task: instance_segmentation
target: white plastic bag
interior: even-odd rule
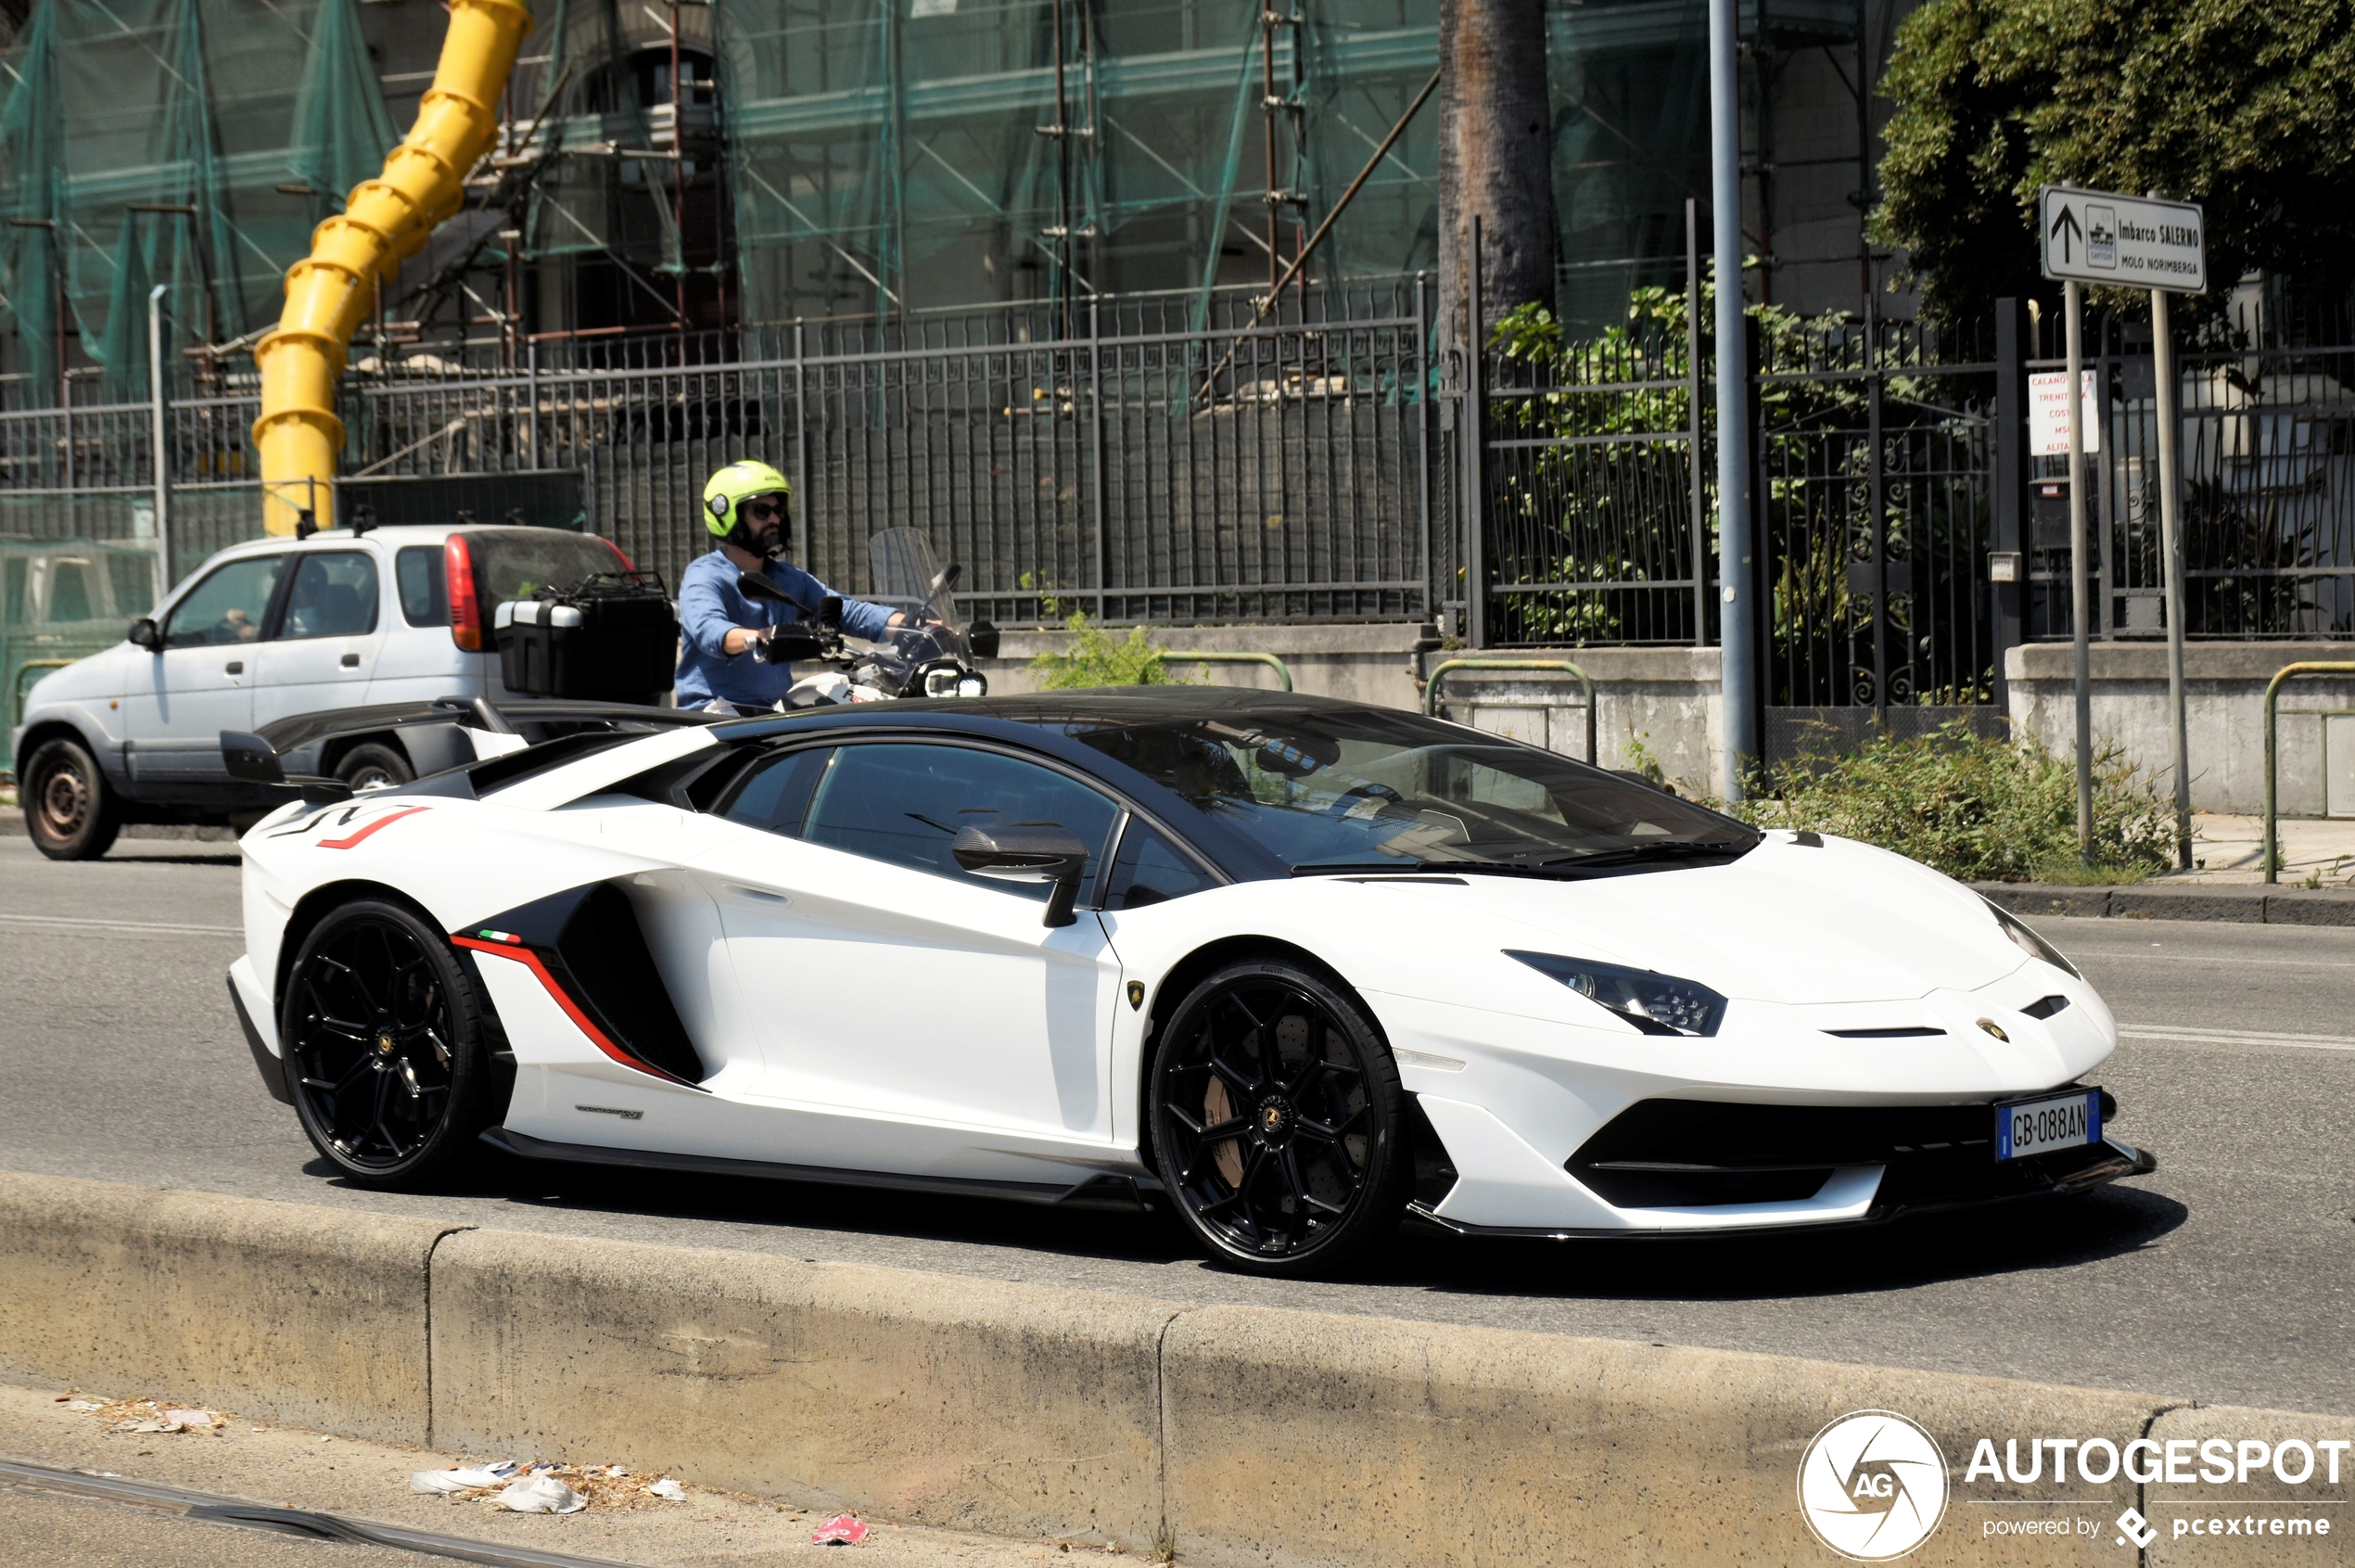
[[[666,1500],[687,1500],[687,1496],[681,1485],[673,1479],[666,1477],[656,1480],[648,1489],[651,1496]]]
[[[503,1460],[480,1468],[417,1472],[411,1474],[412,1492],[447,1495],[462,1491],[503,1486],[510,1480],[516,1468],[514,1461]]]
[[[494,1500],[500,1507],[517,1512],[567,1514],[587,1508],[587,1498],[552,1474],[535,1474],[515,1482],[501,1492]]]

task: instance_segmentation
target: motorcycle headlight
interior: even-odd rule
[[[987,684],[986,679],[978,674],[965,674],[957,682],[957,695],[965,698],[977,698],[987,695]]]
[[[1714,1036],[1726,1012],[1727,999],[1698,982],[1653,972],[1565,956],[1508,950],[1506,955],[1558,980],[1648,1035]]]
[[[2076,978],[2082,979],[2081,974],[2052,945],[2009,911],[1981,896],[1983,899],[2008,938],[2031,956],[2043,960]]]

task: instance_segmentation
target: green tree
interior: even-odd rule
[[[2250,269],[2310,277],[2355,240],[2355,0],[1931,0],[1903,21],[1880,91],[1895,104],[1879,173],[1884,198],[1874,217],[1877,239],[1907,248],[1929,315],[1952,322],[1979,321],[1999,296],[2058,297],[2040,276],[2033,204],[2039,185],[2064,182],[2196,200],[2205,205],[2209,277],[2221,294]]]

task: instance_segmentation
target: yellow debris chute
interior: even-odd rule
[[[488,148],[497,130],[497,105],[532,19],[520,0],[450,0],[448,30],[436,75],[406,139],[388,156],[381,176],[362,183],[350,192],[343,212],[318,225],[311,255],[288,269],[282,322],[254,350],[261,378],[261,411],[251,434],[260,451],[266,533],[292,535],[302,512],[311,512],[321,529],[335,526],[333,482],[345,429],[335,413],[336,389],[352,333],[376,310],[377,290],[464,200],[464,179]]]

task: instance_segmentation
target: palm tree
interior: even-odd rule
[[[1552,130],[1547,75],[1547,28],[1543,0],[1441,0],[1440,275],[1446,343],[1461,344],[1470,218],[1482,219],[1483,327],[1520,304],[1554,302],[1557,223],[1551,168]]]

